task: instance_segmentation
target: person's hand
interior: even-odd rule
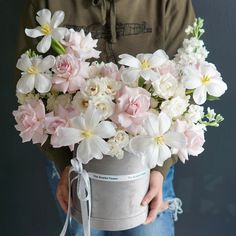
[[[144,206],[149,204],[149,213],[147,218],[144,224],[148,224],[153,222],[155,219],[158,213],[168,208],[168,202],[163,202],[162,188],[163,184],[163,179],[164,179],[161,173],[157,171],[151,171],[150,178],[149,190],[142,202],[143,207]]]
[[[68,200],[69,194],[68,177],[70,166],[67,166],[63,171],[60,179],[57,186],[56,192],[56,196],[59,203],[61,207],[65,212],[66,214],[68,207]]]

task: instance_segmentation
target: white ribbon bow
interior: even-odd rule
[[[90,236],[91,232],[90,226],[91,208],[91,193],[89,176],[86,170],[84,170],[82,164],[77,158],[73,158],[71,161],[72,166],[69,171],[68,179],[69,185],[69,192],[68,207],[66,220],[61,233],[60,236],[65,236],[68,227],[68,223],[71,218],[71,188],[72,184],[76,179],[77,181],[77,185],[76,190],[78,198],[80,201],[81,207],[82,221],[84,233],[84,236]],[[71,180],[70,175],[71,177],[72,172],[76,173],[76,176]]]

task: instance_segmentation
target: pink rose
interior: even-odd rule
[[[197,156],[204,151],[203,144],[205,143],[204,132],[203,127],[200,125],[189,125],[187,122],[178,120],[176,122],[176,126],[175,128],[177,132],[183,133],[186,139],[187,144],[185,148],[181,149],[178,153],[179,157],[184,164],[186,159],[187,161],[188,159],[188,155]]]
[[[80,89],[81,85],[83,84],[85,80],[88,76],[89,63],[82,61],[78,60],[75,56],[68,54],[64,54],[66,55],[61,55],[56,58],[56,62],[52,72],[56,73],[53,76],[53,88],[57,91],[61,91],[64,93],[68,92],[67,91],[71,93],[75,92]]]
[[[73,54],[77,57],[83,60],[85,60],[93,57],[95,58],[99,58],[100,51],[95,50],[94,48],[97,47],[97,38],[96,40],[92,39],[91,34],[85,35],[84,30],[82,30],[79,32],[77,32],[72,29],[71,29],[69,30],[68,30],[66,35],[63,41],[62,42],[66,47],[66,51],[71,54]]]
[[[60,138],[58,135],[58,129],[61,127],[68,127],[69,125],[68,121],[74,117],[79,115],[78,112],[71,108],[66,109],[60,105],[59,104],[58,108],[55,113],[53,112],[47,114],[45,120],[45,126],[48,134],[51,134],[51,137],[50,142],[52,146],[56,148],[58,147],[56,144]],[[73,150],[73,146],[70,146],[71,150]]]
[[[17,111],[13,111],[13,114],[17,123],[16,128],[20,133],[21,139],[22,137],[23,142],[27,142],[31,140],[35,145],[35,143],[39,143],[44,144],[47,139],[48,135],[46,134],[44,125],[45,117],[45,107],[42,101],[41,100],[35,101],[37,100],[29,100],[28,102],[23,105],[19,106]]]
[[[102,77],[108,77],[116,80],[119,81],[121,80],[121,74],[116,64],[112,63],[107,63],[109,64],[105,64],[101,69],[101,73]]]
[[[144,120],[147,116],[150,105],[150,93],[145,90],[146,89],[140,88],[132,88],[125,86],[119,93],[119,97],[117,98],[116,111],[112,118],[113,121],[118,124],[119,124],[126,129],[125,130],[132,134],[136,134],[142,130],[142,125]]]

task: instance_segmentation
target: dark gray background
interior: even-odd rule
[[[206,33],[204,39],[210,52],[209,60],[215,63],[222,74],[229,87],[228,92],[223,96],[222,100],[213,104],[216,111],[224,115],[225,121],[219,129],[209,128],[204,154],[197,158],[191,158],[191,161],[183,165],[179,162],[176,166],[175,186],[176,193],[183,201],[184,214],[180,216],[176,226],[177,236],[207,236],[211,235],[218,236],[231,236],[236,235],[236,161],[235,152],[236,142],[234,133],[236,129],[235,120],[236,82],[235,63],[236,49],[235,45],[236,39],[236,22],[235,18],[236,0],[193,0],[197,15],[202,17],[206,20],[205,25]],[[51,194],[46,175],[46,160],[32,144],[26,144],[22,145],[17,133],[14,128],[14,122],[11,112],[16,108],[15,99],[14,74],[15,58],[14,58],[17,28],[24,0],[0,0],[1,15],[0,38],[1,42],[0,53],[1,66],[0,93],[1,112],[0,125],[1,129],[0,188],[0,236],[58,236],[61,228],[55,202]]]

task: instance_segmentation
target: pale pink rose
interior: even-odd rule
[[[169,61],[167,61],[163,64],[157,68],[156,68],[153,70],[157,72],[161,75],[171,74],[173,76],[178,79],[179,78],[178,73],[178,71],[176,65],[173,61],[167,60]]]
[[[184,164],[186,159],[187,161],[188,159],[188,155],[197,156],[204,151],[203,144],[205,143],[204,132],[203,128],[201,125],[197,125],[193,124],[191,125],[184,121],[177,120],[176,123],[175,127],[175,131],[179,132],[184,134],[186,141],[187,144],[186,147],[180,150],[179,149],[178,155],[180,159]]]
[[[91,34],[92,33],[85,35],[84,30],[82,30],[79,32],[77,32],[72,29],[69,29],[63,41],[62,42],[66,47],[66,51],[71,54],[71,53],[75,55],[77,57],[83,60],[85,60],[91,58],[99,58],[100,51],[95,50],[94,48],[97,47],[97,38],[96,40],[92,39]]]
[[[136,134],[140,132],[142,130],[142,126],[143,122],[147,116],[150,105],[150,93],[145,90],[146,89],[140,88],[132,88],[125,86],[119,93],[119,97],[117,98],[116,111],[112,118],[112,120],[116,123],[121,125],[128,132],[132,134]]]
[[[54,67],[53,68],[53,72],[55,73],[53,76],[53,89],[57,91],[62,91],[63,93],[70,92],[68,93],[73,93],[80,89],[81,85],[85,82],[85,78],[89,77],[88,76],[89,63],[82,61],[78,60],[75,56],[68,54],[64,54],[66,55],[61,55],[56,58],[56,62]]]
[[[119,81],[121,80],[121,74],[119,70],[117,65],[111,62],[112,63],[105,64],[101,69],[101,73],[102,77],[108,77],[116,80]]]
[[[23,142],[27,142],[31,140],[35,145],[35,143],[39,143],[44,144],[47,139],[48,136],[45,131],[45,107],[42,101],[41,100],[35,101],[37,100],[29,100],[23,105],[19,106],[17,111],[13,111],[13,114],[17,123],[16,128],[20,133],[21,139],[22,137]]]
[[[56,144],[60,138],[58,134],[58,129],[61,127],[69,127],[69,120],[79,115],[78,111],[77,111],[70,107],[71,108],[67,108],[67,109],[60,105],[59,105],[57,109],[53,112],[47,114],[45,120],[46,125],[46,129],[49,134],[51,134],[51,138],[50,141],[51,145],[55,148],[57,148]],[[74,148],[74,145],[73,145],[71,147],[70,145],[71,152]]]

